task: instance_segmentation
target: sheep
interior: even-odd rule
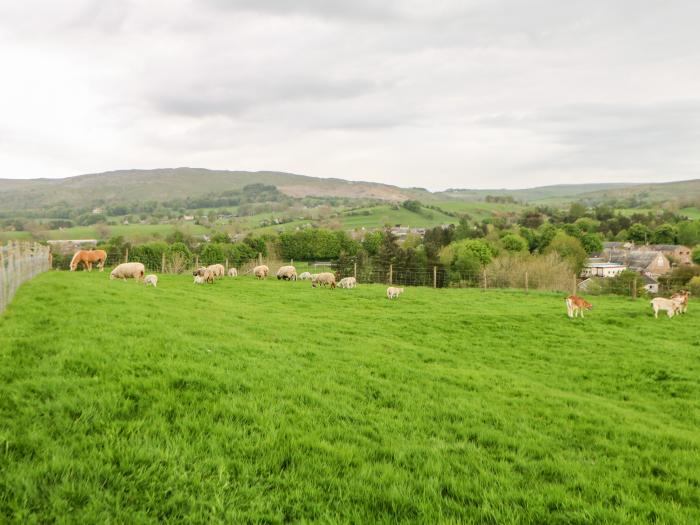
[[[348,289],[357,287],[357,282],[355,278],[356,277],[346,277],[342,279],[341,279],[337,286],[340,288],[344,288]]]
[[[268,266],[264,265],[258,265],[260,266],[256,266],[253,270],[253,273],[257,279],[266,279],[269,273],[269,269]]]
[[[230,268],[228,272],[228,276],[231,277],[236,277],[238,276],[238,272],[236,268]]]
[[[313,275],[309,272],[303,272],[303,273],[299,275],[298,279],[301,280],[311,280],[312,276]]]
[[[331,289],[336,287],[336,283],[335,274],[328,272],[323,272],[313,276],[312,281],[312,287],[317,287],[317,285],[321,286],[330,285]]]
[[[195,277],[194,275],[194,284],[205,284],[206,281],[205,280],[203,276],[196,275]]]
[[[146,286],[150,286],[157,287],[158,278],[155,274],[150,274],[145,277],[144,282]]]
[[[114,268],[110,274],[110,280],[119,279],[125,280],[128,278],[134,278],[141,281],[145,275],[145,267],[142,263],[136,262],[132,262],[130,263],[123,263]]]
[[[214,274],[209,268],[201,267],[196,270],[192,273],[196,278],[197,276],[202,278],[204,282],[211,284],[214,282]]]
[[[404,293],[404,288],[391,287],[387,287],[387,298],[390,299],[398,298],[400,294]]]
[[[660,297],[658,297],[653,299],[650,303],[654,311],[655,318],[658,318],[658,314],[659,310],[665,310],[669,318],[672,318],[683,306],[674,300]]]
[[[207,267],[207,269],[211,271],[213,275],[214,278],[223,278],[225,275],[225,267],[221,264],[214,264]]]
[[[287,280],[297,280],[297,274],[295,266],[283,266],[278,269],[276,276],[278,280],[282,279]]]

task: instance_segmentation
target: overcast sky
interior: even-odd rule
[[[603,1],[333,0],[24,0],[0,4],[0,178],[59,177],[117,169],[190,166],[223,169],[272,170],[440,189],[450,187],[523,187],[553,183],[680,180],[700,177],[700,1],[607,0]]]

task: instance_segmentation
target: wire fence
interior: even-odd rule
[[[51,265],[51,255],[48,247],[33,243],[11,242],[4,246],[0,246],[0,314],[5,310],[13,298],[20,285],[37,275],[50,269]]]
[[[350,259],[331,261],[287,261],[266,257],[261,254],[251,260],[243,262],[225,259],[220,261],[202,260],[198,254],[173,252],[157,254],[141,254],[136,256],[127,249],[122,252],[108,252],[105,268],[109,269],[125,262],[142,262],[149,273],[172,274],[192,273],[197,268],[216,263],[224,265],[227,273],[230,268],[236,268],[239,276],[251,275],[255,266],[263,264],[269,267],[269,276],[274,277],[280,266],[297,265],[298,275],[305,271],[312,273],[327,272],[335,273],[338,280],[347,277],[355,277],[358,283],[447,288],[513,289],[525,291],[535,290],[596,295],[611,294],[627,296],[634,298],[646,295],[669,295],[681,289],[682,285],[669,281],[659,281],[658,288],[644,286],[648,282],[643,275],[627,281],[616,279],[600,279],[596,281],[582,279],[570,272],[543,265],[523,270],[510,267],[487,267],[477,271],[459,271],[439,265],[428,266],[414,265],[396,265],[373,259],[364,260]],[[70,257],[54,258],[54,268],[68,269]]]

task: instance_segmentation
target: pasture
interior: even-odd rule
[[[410,288],[397,301],[387,301],[383,285],[362,285],[354,290],[312,289],[308,282],[256,281],[248,276],[196,287],[189,276],[161,275],[157,290],[132,282],[110,281],[106,273],[48,272],[25,284],[0,321],[0,521],[102,523],[184,522],[205,523],[308,521],[370,523],[410,522],[511,523],[699,523],[700,515],[700,311],[693,301],[685,317],[654,319],[648,301],[596,296],[585,319],[567,319],[562,294]]]

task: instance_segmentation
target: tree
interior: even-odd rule
[[[678,243],[687,246],[694,246],[700,243],[700,221],[684,221],[678,224],[678,235],[677,237]]]
[[[675,244],[677,239],[677,230],[673,225],[666,223],[660,225],[654,230],[653,235],[653,242],[659,244]]]
[[[700,264],[700,246],[697,246],[692,252],[692,259],[695,264]]]
[[[421,208],[422,206],[419,200],[407,200],[402,203],[402,206],[406,209],[415,213],[421,213]]]
[[[641,223],[637,222],[632,224],[627,231],[627,240],[632,241],[638,243],[648,243],[652,237],[652,233],[649,227]]]
[[[560,231],[554,237],[546,249],[544,253],[557,253],[562,258],[568,261],[576,273],[579,273],[588,257],[586,251],[579,240]]]
[[[511,233],[504,236],[501,240],[504,249],[511,252],[520,252],[524,251],[528,249],[528,242],[520,236],[516,234]]]
[[[584,248],[588,254],[596,253],[600,253],[603,249],[603,243],[599,235],[594,233],[587,233],[580,238],[581,243]]]
[[[573,222],[582,217],[586,214],[587,209],[584,205],[578,202],[573,202],[575,203],[571,203],[567,219],[571,222]]]

